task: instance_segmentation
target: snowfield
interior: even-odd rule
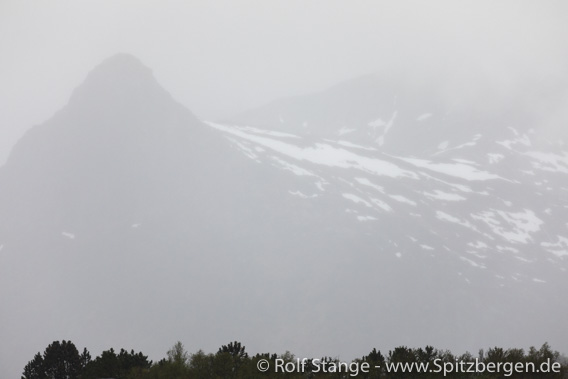
[[[540,209],[527,208],[528,198],[541,198],[542,194],[535,189],[554,181],[567,179],[552,177],[568,174],[568,153],[547,153],[535,151],[528,136],[510,127],[511,138],[490,143],[487,148],[494,151],[481,155],[463,154],[483,147],[484,140],[480,134],[471,135],[471,140],[451,146],[448,140],[438,142],[438,151],[427,157],[407,157],[383,152],[381,148],[386,136],[395,126],[398,113],[394,111],[387,120],[379,117],[367,124],[378,135],[379,149],[372,142],[367,145],[351,141],[349,137],[354,130],[343,127],[336,134],[340,139],[325,138],[308,140],[297,134],[263,130],[257,127],[229,125],[207,122],[210,127],[222,133],[244,155],[261,164],[268,164],[297,176],[303,184],[289,190],[289,194],[305,201],[324,201],[347,202],[345,216],[355,222],[371,222],[379,229],[388,214],[408,214],[407,224],[415,224],[413,230],[425,230],[421,239],[411,238],[412,244],[402,247],[395,243],[397,259],[417,249],[432,252],[432,257],[447,254],[458,254],[461,263],[473,268],[492,270],[501,281],[512,280],[543,284],[545,280],[532,278],[504,270],[495,264],[503,252],[512,254],[517,261],[530,264],[543,260],[550,259],[559,264],[558,270],[566,270],[568,253],[568,231],[552,240],[545,231],[548,219],[560,212],[568,219],[567,208],[563,202],[550,204]],[[509,154],[527,157],[516,173],[504,167]],[[432,113],[425,113],[417,117],[417,123],[432,118]],[[452,247],[448,249],[442,242],[448,238],[453,238]],[[502,198],[519,190],[523,197]],[[520,145],[534,150],[522,152],[513,149]],[[566,190],[546,186],[547,191],[561,192]],[[453,157],[457,150],[464,158]],[[319,194],[309,189],[315,187]]]

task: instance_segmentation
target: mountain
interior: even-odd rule
[[[232,314],[246,316],[246,310],[229,311],[235,302],[258,285],[259,277],[247,277],[247,271],[255,268],[249,261],[256,260],[279,223],[295,207],[284,201],[270,202],[269,197],[280,198],[285,195],[281,179],[263,167],[255,167],[220,135],[197,119],[159,86],[149,69],[132,56],[121,54],[108,59],[90,72],[83,84],[75,90],[66,106],[45,123],[34,127],[19,141],[8,161],[0,170],[0,293],[4,305],[1,311],[3,334],[1,373],[8,366],[21,370],[28,356],[46,343],[64,338],[106,349],[111,345],[138,344],[147,340],[149,353],[162,354],[172,340],[182,339],[188,327],[201,330],[200,339],[210,338],[221,343],[217,329]],[[272,251],[262,261],[270,263],[277,251]],[[217,312],[219,321],[207,326],[205,321],[214,319]],[[287,222],[291,234],[298,227]]]
[[[426,155],[436,153],[445,146],[457,146],[469,142],[475,133],[481,133],[486,140],[497,140],[510,139],[511,127],[523,133],[538,129],[536,142],[544,144],[546,149],[550,148],[549,140],[554,140],[558,133],[551,133],[551,129],[557,129],[568,121],[568,114],[565,110],[568,103],[568,83],[557,78],[536,78],[503,83],[478,74],[442,72],[435,74],[414,73],[407,70],[386,70],[343,82],[317,93],[275,100],[261,107],[243,113],[223,122],[284,131],[321,138],[344,139],[365,145],[372,145],[384,151],[409,155]],[[568,136],[563,130],[562,136],[565,140]]]
[[[411,344],[427,334],[450,345],[458,341],[469,348],[498,340],[512,346],[526,345],[530,339],[543,338],[563,346],[566,336],[558,337],[568,310],[561,298],[567,287],[568,229],[567,196],[568,152],[563,133],[553,133],[567,122],[565,107],[568,97],[565,83],[549,79],[518,81],[507,86],[482,78],[475,82],[444,75],[428,76],[404,72],[391,72],[365,76],[344,82],[318,93],[278,100],[213,126],[234,139],[245,155],[258,162],[297,176],[297,182],[288,193],[312,204],[320,202],[332,203],[345,209],[345,218],[353,220],[354,240],[369,238],[373,247],[365,252],[371,256],[395,256],[394,261],[380,265],[361,260],[365,267],[348,277],[356,277],[361,298],[383,302],[381,290],[393,291],[389,309],[397,309],[390,324],[405,327],[397,330],[398,339]],[[363,312],[380,318],[388,317],[389,312],[377,306]],[[348,286],[338,285],[337,292],[349,299]],[[396,273],[387,280],[377,279],[389,273]],[[422,334],[430,326],[432,333]],[[362,303],[352,302],[354,309]]]
[[[94,351],[123,345],[160,358],[175,340],[183,340],[189,350],[214,351],[225,342],[238,339],[252,352],[291,350],[305,356],[338,355],[346,360],[366,353],[372,348],[429,344],[458,351],[496,345],[526,346],[547,341],[556,349],[567,351],[565,328],[561,327],[568,313],[563,297],[566,290],[568,153],[562,144],[538,141],[526,112],[504,117],[502,106],[475,108],[462,99],[452,112],[447,96],[427,94],[430,83],[414,87],[411,82],[370,76],[347,82],[317,94],[279,101],[222,123],[202,122],[176,101],[157,83],[150,70],[131,55],[119,54],[99,64],[73,93],[68,104],[48,121],[31,129],[19,142],[0,174],[0,320],[4,329],[0,357],[0,371],[17,374],[34,354],[53,340],[69,339]]]

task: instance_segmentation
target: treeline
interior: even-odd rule
[[[516,349],[491,348],[486,351],[480,350],[476,357],[468,353],[456,356],[447,350],[439,350],[429,346],[422,348],[397,347],[386,354],[374,349],[367,355],[349,362],[343,362],[336,358],[326,357],[319,359],[298,358],[289,352],[280,355],[268,353],[249,355],[242,344],[236,341],[220,347],[216,353],[205,353],[201,350],[191,354],[187,352],[181,342],[177,342],[167,353],[166,357],[157,362],[150,361],[146,355],[122,349],[118,352],[111,348],[93,359],[86,348],[80,353],[71,341],[55,341],[46,348],[43,354],[37,353],[24,369],[22,379],[98,379],[102,378],[125,379],[248,378],[384,378],[474,378],[478,379],[501,378],[568,378],[568,361],[546,343],[539,349],[532,347],[527,351]]]

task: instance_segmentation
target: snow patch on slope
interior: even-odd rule
[[[470,215],[475,219],[483,222],[492,229],[493,233],[511,242],[525,244],[532,240],[531,234],[538,232],[543,223],[532,210],[525,209],[521,212],[507,212],[499,210],[490,210]]]
[[[399,159],[412,164],[417,167],[426,169],[447,175],[470,181],[481,181],[497,179],[504,179],[499,176],[485,171],[481,171],[467,164],[461,163],[434,163],[428,160],[413,158],[405,158],[397,157]]]
[[[67,238],[70,239],[75,239],[75,234],[68,232],[63,231],[61,234],[62,236]]]
[[[436,213],[436,217],[441,220],[458,224],[465,227],[475,230],[475,227],[470,222],[466,220],[462,220],[458,218],[441,211],[437,211]]]
[[[307,195],[303,193],[300,191],[287,191],[292,195],[297,196],[304,199],[319,197],[318,196],[317,194],[310,195]]]
[[[342,194],[343,197],[356,203],[361,203],[368,207],[372,207],[372,205],[368,202],[360,197],[356,195],[348,193],[346,193]]]
[[[466,200],[466,198],[462,196],[455,193],[450,193],[438,190],[435,190],[434,193],[424,192],[422,193],[426,196],[430,198],[435,200],[452,201],[461,201]]]
[[[303,148],[298,146],[266,137],[249,134],[240,129],[226,126],[210,122],[207,122],[210,126],[258,144],[282,154],[301,161],[307,161],[312,163],[331,167],[352,168],[378,175],[396,178],[403,177],[418,179],[418,176],[414,172],[402,169],[394,164],[384,160],[362,156],[341,148],[337,148],[327,144],[321,143],[317,143],[313,146]]]
[[[275,156],[270,157],[276,162],[277,162],[280,167],[285,170],[290,171],[296,175],[301,176],[316,176],[315,174],[305,169],[290,163],[279,158]]]
[[[564,152],[562,155],[550,153],[538,152],[528,152],[524,154],[536,160],[532,162],[532,166],[535,168],[551,172],[557,172],[568,173],[568,153]]]
[[[551,253],[560,258],[568,256],[568,238],[561,236],[557,236],[557,242],[553,243],[547,242],[542,242],[540,245],[547,249],[547,251]]]
[[[416,118],[416,121],[420,122],[430,118],[431,116],[432,118],[432,114],[430,113],[425,113],[421,115]]]

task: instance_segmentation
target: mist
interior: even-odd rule
[[[402,70],[410,77],[444,76],[462,90],[471,91],[470,84],[483,80],[492,83],[506,96],[517,89],[515,83],[530,81],[536,86],[545,82],[566,83],[567,49],[564,38],[568,33],[565,18],[568,6],[562,1],[531,2],[527,1],[481,2],[421,1],[393,2],[361,1],[354,4],[337,1],[241,1],[228,4],[214,1],[161,2],[159,6],[152,2],[118,1],[83,2],[63,1],[44,3],[4,1],[0,5],[0,43],[2,50],[0,99],[4,105],[0,117],[0,162],[5,161],[10,149],[26,129],[43,121],[65,105],[72,90],[83,80],[85,73],[105,58],[119,52],[131,53],[151,67],[159,81],[181,102],[203,119],[223,119],[281,97],[305,94],[324,89],[342,80],[395,68]]]
[[[567,260],[568,86],[568,4],[562,1],[285,1],[68,1],[34,2],[9,0],[0,2],[0,295],[4,305],[0,312],[0,376],[20,376],[25,363],[54,340],[69,339],[92,350],[93,357],[109,347],[141,350],[157,362],[178,339],[193,353],[200,349],[211,352],[234,339],[245,343],[251,353],[292,351],[299,356],[357,358],[375,348],[434,345],[461,353],[491,346],[526,348],[546,342],[568,353],[565,304]]]

